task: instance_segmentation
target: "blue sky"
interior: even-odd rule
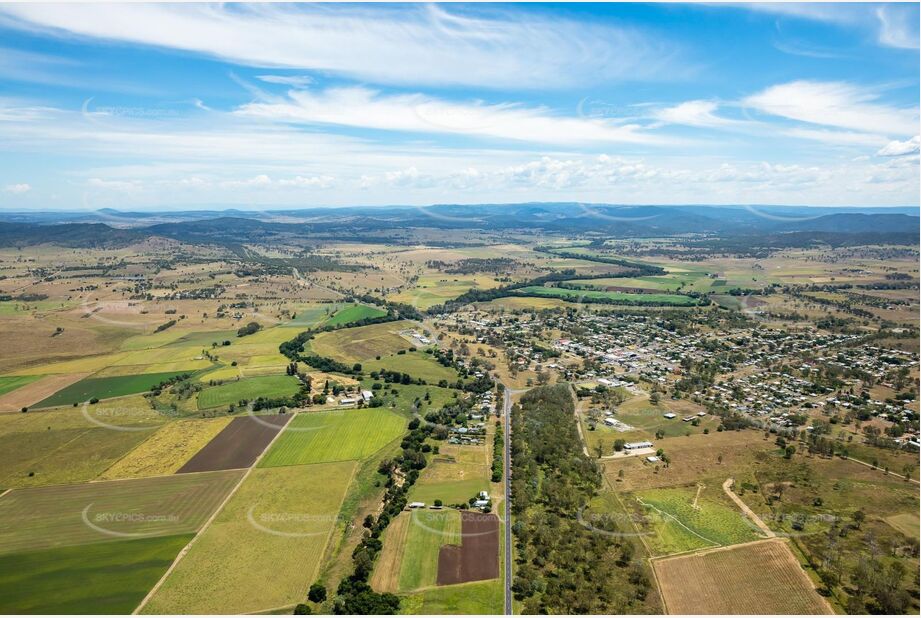
[[[143,209],[561,201],[676,204],[918,205],[919,201],[919,15],[917,4],[816,4],[482,4],[412,5],[0,4],[0,208],[9,210],[102,208]]]

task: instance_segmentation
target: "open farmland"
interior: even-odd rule
[[[178,470],[232,421],[229,417],[211,419],[196,419],[176,421],[165,425],[104,472],[100,479],[136,478],[172,474]]]
[[[70,374],[50,375],[39,376],[36,380],[34,376],[21,376],[29,381],[0,395],[0,412],[18,412],[24,407],[29,408],[52,395],[56,392],[81,380],[89,374],[85,373],[74,373]],[[20,378],[13,376],[4,379],[11,383]]]
[[[763,541],[688,555],[662,559],[653,562],[667,612],[674,614],[833,614],[826,602],[821,598],[782,539]]]
[[[339,326],[366,319],[382,317],[386,315],[386,312],[374,307],[363,305],[352,305],[348,306],[344,306],[338,309],[322,322],[324,326]]]
[[[397,333],[413,326],[409,322],[387,322],[365,326],[320,333],[308,343],[314,353],[346,363],[354,363],[393,353],[401,349],[409,349],[413,345]]]
[[[435,384],[442,380],[446,380],[450,383],[456,382],[458,378],[458,372],[450,367],[446,367],[437,362],[431,355],[424,352],[408,352],[404,354],[393,354],[382,356],[380,360],[373,360],[363,363],[364,370],[370,372],[384,370],[405,373],[414,378],[422,379],[431,384]]]
[[[37,380],[40,376],[12,376],[8,377],[4,376],[0,376],[0,396],[20,388]]]
[[[404,597],[401,607],[401,614],[424,615],[456,615],[501,614],[503,609],[504,591],[501,579],[495,580],[434,587]]]
[[[154,478],[79,484],[15,490],[0,498],[0,554],[93,543],[121,538],[134,538],[183,534],[197,531],[239,480],[243,473],[232,471],[203,474],[162,476]]]
[[[242,400],[251,401],[259,397],[265,397],[270,398],[291,396],[301,388],[296,377],[284,375],[276,375],[274,376],[260,376],[241,379],[205,389],[198,396],[198,409],[207,409],[236,404]]]
[[[341,410],[325,412],[300,412],[288,426],[260,463],[262,467],[282,466],[364,459],[400,436],[404,431],[407,421],[403,416],[384,408],[369,408],[357,410]]]
[[[290,415],[274,415],[252,416],[236,417],[227,425],[177,471],[179,473],[186,473],[246,468],[252,465],[276,436],[292,418]]]
[[[163,382],[184,374],[181,370],[169,372],[99,378],[86,378],[76,383],[66,387],[38,403],[35,407],[41,408],[68,405],[84,402],[94,398],[99,399],[105,399],[146,392]]]
[[[0,555],[0,613],[11,614],[130,614],[147,593],[163,575],[179,552],[192,538],[191,534],[111,541],[86,545],[52,548],[28,552]]]
[[[326,464],[255,469],[205,532],[198,539],[142,611],[149,614],[206,613],[236,613],[257,612],[301,602],[307,589],[316,576],[343,500],[356,466],[353,461]]]
[[[448,544],[460,545],[461,541],[461,513],[452,509],[438,510],[416,510],[401,513],[390,525],[383,539],[386,549],[379,560],[371,581],[374,589],[385,592],[408,592],[437,585],[439,557],[441,547]]]

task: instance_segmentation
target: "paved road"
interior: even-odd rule
[[[505,615],[512,615],[512,558],[511,501],[510,480],[511,482],[510,419],[512,400],[512,391],[505,385],[503,399],[504,407],[503,411],[505,428],[504,442],[505,496],[504,504],[505,512]]]

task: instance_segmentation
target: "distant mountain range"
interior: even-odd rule
[[[233,210],[194,210],[156,213],[119,211],[112,209],[82,212],[0,212],[0,244],[5,246],[49,242],[73,246],[98,245],[119,245],[154,236],[186,241],[225,244],[266,240],[291,234],[321,238],[386,239],[412,228],[459,230],[521,231],[538,230],[546,233],[632,237],[698,235],[771,237],[786,234],[858,235],[886,236],[886,241],[917,245],[919,238],[919,208],[829,208],[761,206],[738,207],[708,206],[627,206],[569,203],[529,203],[521,204],[439,205],[428,207],[361,207],[255,211]]]

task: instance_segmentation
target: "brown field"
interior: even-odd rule
[[[694,483],[702,478],[725,473],[728,469],[739,475],[739,469],[751,461],[757,451],[776,450],[773,440],[765,441],[762,433],[752,430],[718,432],[712,431],[708,434],[699,434],[654,440],[654,449],[663,448],[672,461],[668,468],[660,467],[657,473],[654,466],[646,465],[641,457],[628,457],[605,461],[604,473],[611,485],[626,490],[652,488]],[[617,480],[620,468],[625,472],[623,479]],[[717,459],[722,454],[722,464],[717,463]]]
[[[24,407],[29,407],[49,397],[58,391],[86,377],[89,373],[72,373],[60,375],[49,375],[8,393],[0,397],[0,412],[18,412]]]
[[[462,511],[462,545],[444,545],[440,550],[438,561],[438,572],[437,581],[438,585],[454,584],[491,579],[499,577],[499,521],[497,515],[468,511]]]
[[[251,466],[256,459],[275,436],[294,415],[273,415],[271,416],[259,416],[259,422],[248,416],[235,418],[219,433],[178,470],[177,473],[197,472],[245,468]]]
[[[793,614],[829,614],[833,613],[826,601],[817,593],[811,581],[802,569],[783,539],[772,539],[657,560],[653,563],[667,614],[740,614],[744,615]]]

